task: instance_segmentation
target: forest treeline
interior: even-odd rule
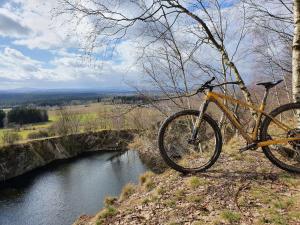
[[[121,103],[131,103],[144,102],[146,98],[139,96],[135,95],[135,93],[129,91],[122,93],[91,93],[93,92],[87,93],[39,93],[9,93],[1,94],[0,108],[7,108],[33,105],[41,107],[47,107],[58,106],[71,105],[84,104],[87,102],[98,102]]]
[[[0,126],[2,129],[5,125],[5,119],[7,123],[8,124],[12,124],[12,123],[21,125],[30,123],[47,122],[49,119],[47,111],[42,109],[28,108],[15,108],[6,113],[2,110],[0,110]]]

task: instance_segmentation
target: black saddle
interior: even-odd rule
[[[265,87],[266,89],[270,89],[274,87],[283,81],[284,80],[279,80],[275,82],[262,82],[255,84],[257,85],[261,85]]]

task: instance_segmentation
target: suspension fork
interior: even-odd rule
[[[189,141],[190,144],[194,144],[196,141],[197,136],[200,128],[201,123],[203,119],[203,117],[208,107],[210,101],[207,99],[205,99],[204,103],[200,106],[199,113],[200,111],[199,115],[196,120],[195,125],[194,125],[191,139]]]

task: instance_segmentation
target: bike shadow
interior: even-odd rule
[[[280,179],[281,178],[289,177],[298,180],[300,180],[300,174],[286,172],[284,171],[272,171],[268,172],[248,171],[244,171],[240,170],[234,171],[225,171],[221,169],[215,169],[213,170],[212,170],[201,173],[181,174],[181,176],[185,177],[194,176],[211,179],[223,179],[244,181],[249,180],[264,180],[275,181]]]

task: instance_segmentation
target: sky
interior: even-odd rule
[[[123,40],[117,44],[113,52],[100,47],[96,48],[92,59],[84,57],[83,45],[85,36],[88,32],[89,24],[82,23],[78,25],[71,22],[66,22],[69,18],[63,16],[55,17],[52,9],[59,7],[56,0],[47,1],[35,0],[0,0],[0,90],[27,89],[74,89],[123,90],[134,89],[132,87],[143,86],[145,82],[142,70],[136,65],[136,61],[138,54],[135,48],[138,41],[133,39],[128,38]],[[251,69],[246,62],[239,62],[238,63],[248,82]],[[228,13],[233,19],[234,23],[231,27],[233,34],[239,35],[237,22],[240,21],[239,17],[234,17],[235,13]],[[228,43],[228,52],[235,50],[236,42],[232,41]],[[230,8],[236,0],[229,0],[223,8]],[[210,56],[209,50],[205,50],[205,55]],[[241,45],[248,46],[249,41],[247,41]],[[177,36],[180,38],[180,31]],[[130,9],[130,13],[134,11]]]
[[[0,0],[0,90],[15,89],[104,89],[130,89],[132,85],[139,82],[140,74],[135,67],[135,61],[131,58],[133,49],[130,49],[130,43],[120,43],[114,55],[107,56],[100,52],[96,54],[97,59],[87,59],[84,55],[81,45],[80,35],[74,33],[74,27],[70,24],[65,23],[64,19],[53,17],[53,10],[56,1],[25,0]],[[82,33],[86,29],[83,26]]]

